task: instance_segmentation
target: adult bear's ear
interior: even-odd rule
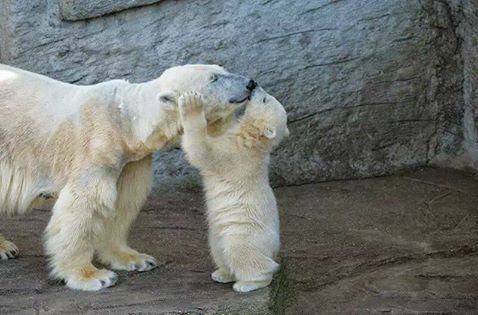
[[[177,99],[178,99],[175,93],[171,91],[164,91],[166,92],[162,92],[158,93],[157,97],[157,101],[166,109],[173,109],[177,108]]]

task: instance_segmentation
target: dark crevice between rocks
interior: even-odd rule
[[[93,0],[60,0],[58,4],[61,18],[66,21],[71,22],[89,20],[115,14],[123,11],[141,7],[156,4],[162,0],[137,0],[133,1],[123,0],[119,0],[111,1],[111,0],[100,2]]]
[[[295,292],[294,287],[291,282],[288,276],[288,258],[281,258],[281,268],[279,272],[275,275],[271,288],[270,287],[269,306],[270,314],[279,315],[285,314],[287,307],[291,305],[295,302]]]
[[[339,2],[343,1],[345,0],[335,0],[328,2],[317,7],[312,8],[308,9],[301,13],[301,15],[308,14],[306,13],[311,13],[325,8],[331,5],[333,5]]]
[[[358,181],[368,179],[377,179],[381,178],[395,175],[400,176],[405,176],[405,174],[409,174],[411,172],[417,172],[426,169],[421,165],[409,165],[411,166],[404,167],[398,170],[388,172],[380,174],[374,174],[369,176],[355,177],[347,177],[333,178],[333,177],[321,180],[315,180],[306,182],[302,182],[287,184],[282,184],[276,185],[272,184],[272,188],[277,189],[289,187],[298,187],[305,186],[313,184],[328,183],[350,181]],[[427,166],[428,169],[432,169],[436,167],[433,166]],[[415,178],[409,177],[411,179]]]
[[[414,101],[417,99],[414,97],[409,97],[411,98],[400,100],[402,101],[388,102],[363,103],[360,103],[353,106],[349,106],[334,108],[330,108],[321,110],[293,119],[289,120],[288,123],[289,125],[308,119],[313,117],[317,115],[329,112],[343,110],[351,110],[357,108],[369,106],[382,106],[402,104],[409,103]],[[430,121],[427,119],[428,120],[421,119],[423,120],[414,120],[417,121]],[[391,121],[394,122],[401,122],[399,121]],[[408,120],[411,121],[413,120]]]
[[[431,52],[429,68],[430,84],[425,94],[428,103],[435,104],[436,121],[434,130],[427,140],[427,151],[426,164],[429,165],[442,155],[457,155],[463,148],[464,135],[463,130],[464,108],[463,81],[464,62],[462,50],[463,40],[459,33],[460,18],[455,13],[449,2],[445,0],[417,0],[424,14],[424,21],[434,31],[429,33],[429,40],[432,52]]]
[[[256,42],[256,43],[260,43],[268,41],[286,38],[292,36],[308,33],[314,32],[327,31],[337,30],[337,28],[322,28],[320,29],[315,29],[298,31],[284,34],[275,36],[269,37],[264,38],[257,41]]]

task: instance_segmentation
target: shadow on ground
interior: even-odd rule
[[[213,267],[208,256],[201,192],[181,192],[155,193],[141,214],[133,229],[131,243],[140,250],[155,255],[163,264],[152,272],[140,273],[121,272],[118,286],[96,293],[70,291],[47,279],[47,260],[43,255],[41,235],[49,217],[49,210],[35,210],[29,216],[1,219],[0,230],[21,248],[19,259],[0,262],[0,313],[32,313],[125,314],[129,313],[180,314],[283,314],[446,313],[472,313],[478,311],[478,179],[474,176],[449,170],[423,169],[397,176],[279,188],[276,192],[281,210],[283,244],[281,262],[283,268],[271,288],[248,294],[233,293],[231,286],[213,283],[208,276]]]

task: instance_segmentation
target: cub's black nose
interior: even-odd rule
[[[248,83],[246,87],[249,91],[253,91],[257,86],[257,83],[253,80],[251,79]]]

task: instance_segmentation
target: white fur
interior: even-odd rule
[[[179,104],[184,133],[182,144],[189,161],[200,170],[203,177],[207,203],[207,214],[209,226],[209,243],[212,256],[218,269],[211,275],[214,280],[220,282],[235,282],[233,289],[239,292],[246,292],[267,286],[271,282],[273,274],[280,267],[273,259],[278,253],[280,244],[279,231],[279,219],[275,197],[269,184],[268,175],[269,156],[271,151],[288,133],[285,111],[280,103],[261,89],[255,92],[251,100],[246,106],[245,114],[240,121],[222,136],[213,138],[207,134],[203,102],[198,95],[188,94],[180,98]]]
[[[49,256],[53,277],[64,279],[70,288],[85,290],[96,290],[115,284],[117,275],[109,270],[98,270],[91,262],[95,255],[105,264],[115,269],[146,271],[155,267],[156,263],[153,257],[138,252],[128,246],[127,241],[129,229],[150,192],[152,180],[152,152],[177,141],[181,131],[176,96],[191,90],[208,90],[208,97],[215,100],[215,105],[210,108],[211,114],[216,108],[225,108],[224,112],[231,112],[226,100],[230,95],[221,87],[211,87],[209,79],[212,73],[222,72],[232,78],[239,78],[216,66],[200,65],[190,65],[171,68],[164,75],[153,81],[137,84],[116,80],[89,86],[79,86],[63,83],[43,76],[0,64],[0,182],[0,213],[7,214],[24,213],[39,201],[39,196],[52,196],[57,198],[45,235],[45,248]],[[0,258],[12,258],[19,252],[15,246],[0,236]],[[234,91],[246,90],[246,84],[242,87],[236,87]]]

